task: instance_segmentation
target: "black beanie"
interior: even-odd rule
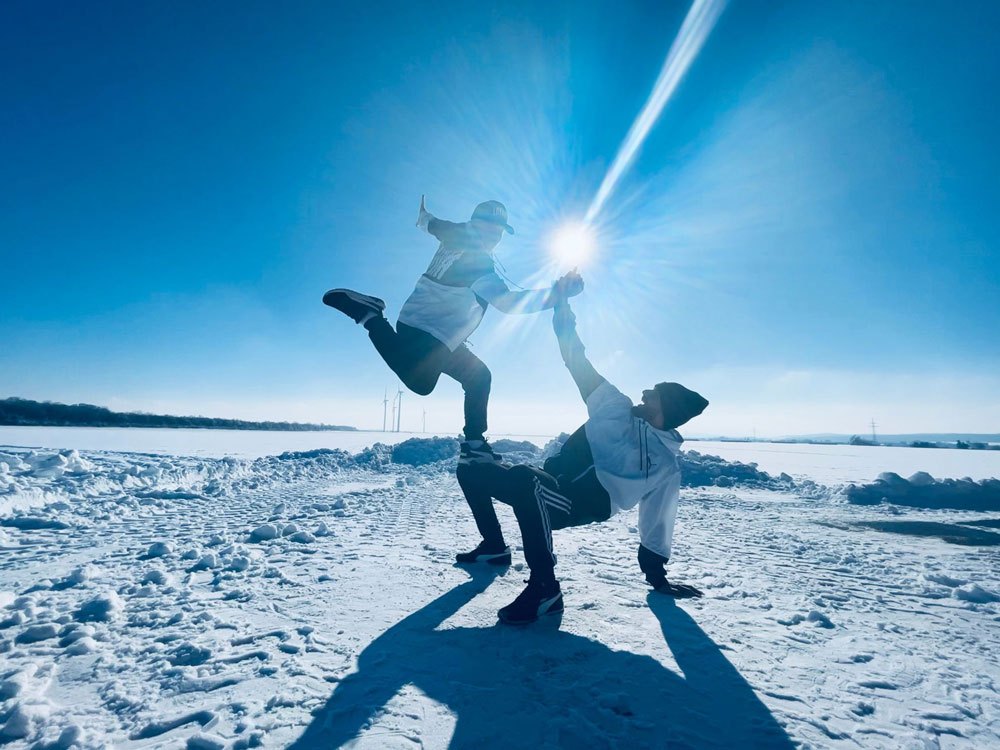
[[[665,428],[676,428],[702,413],[709,403],[706,399],[699,394],[677,383],[671,382],[662,382],[653,387],[660,399]]]

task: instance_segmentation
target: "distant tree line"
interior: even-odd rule
[[[112,411],[104,407],[87,404],[70,405],[51,402],[41,402],[13,397],[0,400],[0,425],[31,426],[144,427],[167,428],[189,428],[294,431],[316,430],[333,431],[354,431],[356,427],[335,425],[286,422],[258,422],[233,419],[192,416],[174,416],[132,412],[126,413]]]
[[[854,434],[849,440],[849,444],[855,446],[872,446],[879,445],[901,447],[952,449],[981,450],[1000,450],[1000,446],[996,446],[981,442],[958,440],[954,442],[937,442],[918,440],[906,443],[900,442],[887,442],[879,444]]]
[[[953,443],[922,441],[914,441],[910,443],[910,447],[929,448],[952,448],[970,450],[1000,450],[1000,446],[995,446],[982,442],[958,440]]]

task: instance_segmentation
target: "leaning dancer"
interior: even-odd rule
[[[559,299],[581,293],[584,282],[575,272],[562,277],[552,288],[512,292],[495,270],[494,250],[505,232],[513,234],[504,204],[492,200],[478,204],[469,222],[455,223],[436,218],[426,210],[422,196],[417,225],[441,242],[428,268],[401,309],[395,330],[383,315],[385,301],[347,289],[332,289],[323,296],[324,303],[339,310],[365,327],[377,351],[405,385],[420,396],[432,393],[442,373],[461,383],[465,393],[465,422],[460,464],[500,462],[485,437],[491,378],[490,369],[467,348],[464,341],[477,329],[489,304],[507,314],[530,313],[552,308]]]
[[[507,624],[524,624],[563,610],[561,587],[555,577],[552,530],[607,520],[617,512],[638,506],[638,564],[648,583],[659,592],[675,595],[701,595],[694,588],[668,583],[664,567],[669,557],[679,494],[680,472],[677,455],[683,440],[676,428],[701,413],[709,403],[701,395],[676,383],[660,383],[644,392],[638,406],[597,373],[588,359],[575,327],[575,318],[567,302],[558,304],[552,321],[562,356],[586,404],[589,419],[567,439],[558,454],[544,461],[544,471],[529,465],[486,464],[458,466],[457,476],[483,539],[475,550],[457,555],[458,563],[510,564],[511,557],[492,504],[493,498],[511,506],[517,518],[530,575],[527,587],[512,603],[498,611],[499,618]]]

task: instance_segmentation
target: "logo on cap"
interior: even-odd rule
[[[472,219],[480,220],[490,223],[501,225],[509,234],[514,234],[513,228],[507,223],[508,217],[506,207],[499,201],[491,200],[480,203],[473,212]]]

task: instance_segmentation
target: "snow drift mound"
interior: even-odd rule
[[[796,480],[784,473],[775,477],[759,469],[757,463],[744,463],[736,461],[729,461],[717,456],[702,454],[691,449],[680,454],[681,481],[683,487],[737,487],[786,491],[794,491],[812,496],[829,494],[826,488],[809,480]],[[541,464],[545,458],[556,454],[569,436],[566,432],[548,442],[536,456],[534,463]]]
[[[0,515],[10,515],[38,506],[74,502],[89,498],[105,498],[128,504],[145,505],[202,497],[224,498],[279,482],[301,481],[327,482],[340,473],[353,470],[418,472],[422,474],[455,471],[460,442],[453,438],[412,438],[394,446],[378,443],[354,455],[342,450],[322,449],[292,452],[250,460],[232,458],[210,459],[102,452],[50,451],[8,449],[0,454]],[[758,469],[756,464],[729,461],[689,450],[681,456],[682,481],[685,487],[737,487],[792,491],[814,495],[825,489],[807,480],[794,480],[785,473],[776,478]],[[551,441],[542,449],[528,441],[497,440],[492,444],[507,462],[540,465],[560,448],[565,435]],[[946,490],[965,499],[973,492],[999,494],[995,485],[947,482]],[[952,506],[973,509],[1000,508],[995,498],[992,503]],[[874,502],[880,502],[886,491],[881,487],[870,492]],[[855,488],[855,498],[866,498],[866,488]],[[910,485],[899,477],[888,491],[897,492],[896,484]]]
[[[737,487],[799,492],[814,495],[827,493],[825,488],[808,480],[796,480],[784,473],[776,477],[758,469],[758,464],[728,461],[717,456],[705,455],[692,450],[681,453],[682,485],[686,487]],[[454,471],[459,451],[459,440],[449,438],[411,438],[389,449],[392,463],[443,471]],[[507,463],[523,463],[541,466],[546,458],[556,454],[569,435],[564,433],[541,448],[528,441],[496,440],[491,443],[494,449]],[[385,447],[377,444],[370,451]]]
[[[232,458],[208,459],[101,452],[88,453],[85,459],[76,450],[44,451],[9,449],[0,454],[0,516],[42,505],[72,503],[88,499],[117,499],[122,503],[146,505],[173,500],[201,497],[224,497],[275,482],[305,479],[324,479],[350,468],[376,464],[383,455],[373,449],[354,456],[344,451],[320,450],[260,458],[252,461]],[[387,453],[382,463],[389,463]]]
[[[416,466],[421,466],[458,457],[460,441],[453,438],[436,438],[412,438],[395,445],[391,452],[391,458],[394,463]]]
[[[796,482],[788,474],[782,474],[778,479],[759,469],[756,463],[731,462],[716,456],[702,454],[696,451],[684,451],[680,457],[682,486],[691,487],[702,487],[706,486],[729,487],[737,486],[781,490],[787,490],[796,488]]]
[[[425,466],[433,464],[441,464],[440,468],[445,469],[451,468],[445,462],[458,460],[460,448],[459,438],[451,438],[435,437],[433,438],[411,438],[391,448],[391,459],[393,463],[414,466]],[[529,441],[517,441],[505,439],[499,439],[491,442],[494,451],[501,455],[505,461],[512,463],[539,463],[540,453],[539,447]]]
[[[892,472],[884,472],[873,483],[862,485],[849,485],[843,492],[850,503],[870,505],[886,502],[903,506],[937,509],[951,509],[981,511],[1000,511],[1000,479],[985,479],[978,482],[971,479],[936,479],[926,472],[919,472],[906,479]]]

